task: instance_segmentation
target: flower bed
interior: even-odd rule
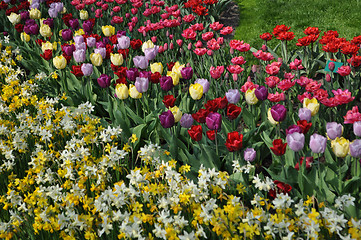
[[[286,45],[293,44],[294,35],[286,25],[275,26],[272,33],[259,35],[266,42],[259,50],[240,40],[225,41],[223,37],[234,30],[213,20],[220,3],[191,1],[178,5],[157,1],[134,1],[92,1],[64,3],[53,1],[4,1],[0,3],[3,24],[7,32],[1,39],[1,95],[0,144],[2,183],[0,236],[4,238],[86,238],[172,238],[176,239],[213,238],[276,238],[309,237],[360,238],[360,171],[361,143],[361,115],[358,110],[360,95],[359,48],[360,36],[348,41],[339,37],[337,32],[327,31],[320,37],[320,30],[312,26],[304,30],[305,36],[297,40],[298,50],[289,52]],[[259,65],[247,66],[246,52],[252,52]]]

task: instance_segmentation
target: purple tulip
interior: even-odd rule
[[[327,142],[327,138],[321,135],[314,133],[316,134],[311,135],[310,140],[310,147],[312,152],[315,153],[324,153],[324,152],[326,148]]]
[[[88,34],[90,34],[92,31],[93,27],[93,23],[89,20],[85,20],[83,23],[83,30]]]
[[[54,8],[57,12],[61,12],[62,11],[64,7],[63,3],[59,2],[56,2],[56,4],[55,2],[53,6],[52,4],[50,5],[54,7],[51,8]]]
[[[274,105],[271,109],[271,114],[273,119],[278,122],[283,121],[286,117],[287,110],[285,106],[280,104],[278,104]]]
[[[59,13],[55,10],[57,9],[51,8],[49,8],[48,11],[49,17],[53,18],[57,18],[58,14]]]
[[[149,63],[145,56],[135,56],[133,59],[134,65],[138,68],[142,69],[146,69],[147,68]]]
[[[361,121],[356,121],[358,122],[354,122],[353,125],[353,130],[355,135],[359,137],[361,137]]]
[[[161,125],[165,128],[169,128],[173,126],[175,122],[174,116],[170,110],[167,111],[162,113],[159,117]]]
[[[184,128],[190,128],[193,124],[194,120],[191,114],[190,114],[184,113],[186,114],[183,114],[180,120],[180,125]]]
[[[30,17],[29,11],[24,11],[20,13],[21,19],[23,21],[25,21],[29,19]]]
[[[105,88],[109,87],[111,82],[111,77],[105,74],[101,74],[99,78],[97,80],[100,87]]]
[[[326,124],[326,127],[327,135],[330,139],[334,140],[336,138],[341,136],[343,131],[343,127],[342,125],[335,122],[330,122]]]
[[[160,79],[160,85],[162,89],[162,90],[167,91],[171,90],[173,86],[173,82],[172,77],[168,76],[162,76]]]
[[[137,68],[131,68],[127,70],[126,71],[126,76],[128,80],[133,82],[135,81],[138,76],[139,78],[139,72]]]
[[[252,148],[246,148],[244,151],[244,157],[245,161],[252,162],[255,160],[256,156],[256,151]]]
[[[63,29],[61,34],[63,39],[65,40],[63,41],[69,41],[73,38],[73,34],[71,29]]]
[[[49,18],[43,21],[43,23],[47,25],[52,29],[54,26],[54,20],[51,18]]]
[[[79,36],[74,36],[73,41],[74,39],[75,44],[79,45],[80,44],[84,43],[84,37],[81,35],[77,35]]]
[[[361,139],[356,139],[358,140],[354,140],[349,146],[350,150],[350,154],[352,157],[359,158],[361,157]]]
[[[181,74],[183,79],[187,80],[191,79],[193,75],[193,71],[192,67],[183,67],[181,70]]]
[[[136,88],[138,92],[143,93],[147,91],[149,86],[149,79],[147,78],[141,77],[137,77],[134,85],[135,85]]]
[[[30,24],[30,20],[34,20],[32,19],[28,19],[26,22],[26,23],[23,30],[24,30],[24,32],[30,35],[37,35],[39,32],[39,27],[34,21],[33,25],[31,22]]]
[[[291,134],[295,132],[302,133],[302,130],[300,126],[296,125],[292,125],[287,129],[286,130],[286,135]]]
[[[301,121],[302,120],[306,120],[308,122],[312,121],[311,120],[311,115],[312,113],[310,109],[306,108],[300,108],[299,111],[298,115]]]
[[[89,37],[85,40],[87,41],[87,46],[90,47],[95,47],[96,45],[96,39],[93,37]]]
[[[77,18],[72,18],[74,19],[70,19],[69,22],[70,25],[73,30],[78,30],[79,28],[79,22]]]
[[[75,43],[75,48],[76,50],[83,49],[85,52],[86,48],[86,43],[82,42],[84,43],[76,44]]]
[[[222,119],[222,115],[216,112],[211,112],[211,114],[210,112],[206,118],[206,123],[207,127],[211,130],[215,130],[219,131],[221,129]]]
[[[106,48],[106,44],[104,42],[100,41],[99,41],[97,42],[96,43],[96,48]]]
[[[106,57],[106,48],[96,48],[95,50],[94,48],[94,53],[99,53],[102,57],[104,60]]]
[[[145,54],[145,58],[149,61],[154,60],[152,59],[156,59],[155,58],[158,53],[159,48],[158,46],[154,46],[154,48],[149,48],[145,49],[144,54]]]
[[[86,63],[81,65],[81,70],[85,77],[86,76],[90,76],[93,72],[93,65],[90,63]]]
[[[225,95],[226,95],[227,101],[232,104],[236,104],[240,101],[240,97],[241,97],[240,93],[238,89],[231,89],[227,91]]]
[[[210,84],[208,80],[206,79],[196,79],[195,83],[200,83],[198,84],[202,85],[203,89],[203,93],[207,93],[210,87]]]
[[[263,101],[267,99],[268,95],[268,90],[267,88],[263,86],[258,86],[260,87],[257,87],[255,91],[255,95],[259,101],[260,100]]]
[[[73,54],[74,60],[78,63],[84,62],[86,58],[86,55],[85,50],[81,49],[74,51]]]
[[[121,49],[128,49],[130,45],[130,38],[127,36],[122,36],[117,39],[118,43],[118,48]]]
[[[142,71],[139,73],[139,77],[143,78],[147,78],[150,82],[151,76],[151,71]]]
[[[75,46],[72,44],[70,45],[64,45],[63,48],[63,52],[68,56],[72,56],[75,50]]]
[[[294,151],[297,152],[303,149],[305,141],[305,137],[304,134],[296,132],[295,132],[291,134],[288,134],[286,138],[288,146]]]

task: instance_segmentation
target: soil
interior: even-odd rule
[[[221,13],[219,22],[225,25],[226,26],[231,26],[234,30],[232,33],[232,34],[224,36],[224,38],[229,40],[232,39],[233,39],[235,31],[236,28],[238,27],[240,19],[240,12],[238,4],[232,1],[228,4],[228,5],[225,11]]]

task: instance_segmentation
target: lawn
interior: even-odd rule
[[[359,24],[361,18],[360,5],[359,0],[337,1],[325,0],[306,0],[302,1],[292,0],[236,0],[240,7],[240,24],[235,33],[235,38],[243,40],[251,44],[252,47],[259,48],[263,42],[259,37],[260,33],[267,32],[271,32],[276,25],[284,24],[291,27],[291,31],[294,31],[296,35],[295,39],[305,36],[302,32],[305,28],[310,26],[319,28],[323,32],[329,30],[337,30],[341,37],[345,37],[348,41],[353,37],[361,34],[361,30]]]

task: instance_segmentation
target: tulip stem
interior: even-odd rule
[[[218,157],[218,147],[217,134],[218,130],[215,130],[215,139],[216,149],[216,153]]]

